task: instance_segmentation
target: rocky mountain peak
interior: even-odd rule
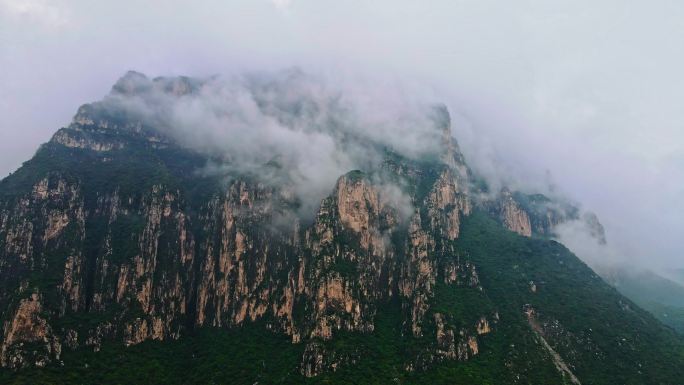
[[[115,82],[111,90],[111,94],[132,95],[144,92],[151,87],[151,82],[146,75],[136,71],[130,70]]]
[[[111,95],[128,97],[135,96],[142,96],[153,91],[157,91],[166,94],[177,97],[187,95],[198,90],[205,81],[201,79],[182,76],[170,77],[157,77],[153,79],[148,78],[145,74],[131,70],[121,77],[117,81],[113,86],[110,93]]]
[[[96,352],[88,357],[106,357],[111,348],[145,350],[151,340],[177,347],[203,333],[231,333],[230,345],[245,347],[236,354],[216,354],[221,357],[250,355],[265,348],[241,333],[254,333],[282,344],[259,359],[259,376],[283,366],[282,377],[293,383],[325,381],[342,372],[382,373],[379,382],[414,382],[443,371],[463,382],[518,383],[563,383],[564,378],[600,384],[629,376],[664,379],[683,366],[662,365],[660,355],[670,334],[611,289],[563,246],[550,240],[556,225],[582,217],[579,208],[541,195],[507,190],[486,198],[471,182],[472,174],[452,135],[447,107],[437,105],[429,116],[441,139],[431,156],[414,156],[360,130],[338,113],[322,113],[334,104],[315,104],[307,93],[299,104],[291,91],[284,102],[277,86],[267,94],[249,93],[246,104],[257,117],[255,121],[293,138],[325,138],[317,143],[343,160],[327,168],[321,195],[307,195],[313,173],[305,173],[313,158],[297,164],[285,146],[270,143],[275,150],[245,165],[232,153],[220,157],[183,143],[156,120],[145,119],[116,103],[160,90],[165,99],[193,98],[203,83],[190,78],[148,78],[132,71],[124,76],[105,100],[80,107],[73,124],[58,131],[21,169],[0,183],[0,312],[3,325],[0,364],[6,368],[71,367],[71,353]],[[235,135],[228,138],[251,150],[262,149]],[[340,148],[373,156],[350,160]],[[603,233],[596,217],[587,217],[599,238]],[[300,213],[304,203],[315,207],[309,218]],[[226,148],[246,157],[254,154],[226,144]],[[244,370],[234,377],[258,381]],[[185,359],[192,363],[198,350],[193,347]],[[232,360],[221,367],[248,363]]]

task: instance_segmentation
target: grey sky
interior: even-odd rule
[[[55,130],[68,123],[79,104],[100,99],[123,72],[132,68],[152,76],[229,74],[247,70],[272,70],[294,65],[328,73],[343,73],[346,80],[362,74],[407,84],[406,89],[442,96],[454,116],[454,131],[470,163],[492,178],[506,176],[526,186],[544,185],[548,169],[557,188],[598,214],[618,257],[655,266],[684,265],[684,114],[684,2],[663,0],[643,1],[582,0],[566,1],[380,1],[263,0],[183,2],[165,0],[98,2],[90,1],[0,0],[0,175],[6,175],[30,157],[40,143],[47,141]]]

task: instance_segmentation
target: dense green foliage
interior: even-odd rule
[[[26,162],[15,172],[0,182],[0,197],[2,201],[9,204],[31,190],[39,180],[49,175],[57,175],[79,184],[85,197],[93,197],[103,191],[117,191],[122,196],[137,196],[154,185],[164,185],[171,189],[182,189],[192,202],[199,201],[215,193],[221,179],[215,175],[205,176],[197,172],[207,165],[207,158],[196,153],[182,149],[176,146],[151,150],[149,142],[132,134],[128,134],[125,139],[126,149],[109,151],[105,153],[66,147],[54,142],[49,142],[41,146],[32,159]]]
[[[523,238],[500,230],[494,222],[481,215],[475,215],[469,219],[459,243],[481,270],[482,283],[503,314],[521,314],[523,304],[531,304],[538,312],[541,319],[552,324],[558,321],[559,327],[551,330],[552,336],[549,341],[556,351],[574,366],[576,374],[583,383],[628,384],[641,384],[654,383],[675,384],[684,372],[684,346],[681,339],[669,329],[660,324],[654,317],[623,297],[562,245],[553,241]],[[530,281],[535,283],[537,291],[533,293],[530,289]]]
[[[613,269],[605,272],[608,282],[614,286],[624,295],[632,300],[641,307],[650,312],[663,323],[671,327],[680,333],[684,333],[684,286],[677,282],[670,280],[650,271],[635,271]]]
[[[444,384],[448,383],[471,384],[502,384],[512,377],[511,369],[503,364],[509,360],[515,361],[515,369],[522,369],[523,383],[560,383],[557,373],[549,361],[542,361],[542,355],[529,356],[538,348],[530,334],[525,330],[516,354],[507,348],[511,336],[518,337],[515,330],[505,326],[499,335],[493,335],[485,340],[485,351],[467,362],[438,364],[432,369],[424,372],[406,373],[403,358],[412,341],[401,335],[399,309],[389,303],[378,316],[374,334],[341,334],[328,344],[338,352],[354,352],[359,358],[355,364],[342,367],[339,371],[308,379],[299,374],[298,366],[304,345],[293,345],[286,337],[268,332],[263,325],[252,325],[235,330],[204,328],[177,341],[151,341],[127,348],[117,344],[106,345],[101,352],[81,350],[66,353],[64,357],[65,366],[53,365],[43,369],[29,369],[15,373],[8,371],[0,372],[0,382],[10,384],[58,384],[62,383],[117,384],[145,383],[152,384],[315,384]]]
[[[642,301],[637,299],[633,299],[637,304],[654,315],[658,319],[663,323],[671,327],[680,334],[684,335],[684,307],[668,305],[659,302],[647,301]]]

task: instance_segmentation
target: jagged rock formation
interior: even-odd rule
[[[446,107],[433,108],[431,118],[440,140],[437,156],[427,159],[410,158],[380,145],[383,158],[364,171],[353,170],[341,175],[318,206],[313,219],[300,216],[296,185],[275,161],[253,172],[236,172],[218,177],[195,172],[213,159],[209,156],[184,147],[163,130],[103,102],[82,106],[69,126],[58,131],[23,168],[0,183],[0,311],[3,328],[0,365],[13,368],[58,364],[64,350],[99,349],[108,341],[130,346],[153,340],[177,340],[195,329],[211,327],[233,329],[257,324],[302,346],[298,372],[308,378],[358,364],[363,359],[361,351],[336,349],[331,342],[344,333],[374,334],[380,310],[394,304],[400,313],[399,334],[412,344],[403,355],[402,369],[408,373],[428,370],[441,363],[466,361],[488,349],[482,341],[503,325],[499,310],[508,306],[489,298],[488,289],[496,290],[493,268],[486,277],[460,242],[465,221],[477,211],[487,211],[511,230],[523,236],[551,235],[556,224],[579,217],[578,210],[539,196],[530,196],[505,190],[494,201],[475,201],[470,171],[450,131],[450,120]],[[117,97],[133,97],[155,87],[167,97],[181,97],[198,92],[203,82],[186,78],[148,80],[142,75],[131,72],[112,88]],[[547,289],[543,277],[522,276],[525,295],[543,296]],[[605,237],[595,216],[587,216],[599,238]],[[506,265],[507,274],[517,274],[518,264]],[[516,366],[513,354],[506,361],[509,368]]]
[[[414,210],[397,201],[397,187],[372,174],[354,171],[340,177],[330,196],[322,201],[313,224],[303,226],[293,212],[297,200],[288,184],[272,185],[253,178],[237,178],[205,200],[192,204],[183,189],[161,182],[126,191],[121,185],[87,186],[88,179],[73,176],[69,170],[49,171],[28,190],[2,202],[0,229],[3,256],[0,271],[6,290],[1,302],[6,322],[1,363],[12,368],[60,360],[60,346],[98,348],[106,338],[132,345],[148,340],[178,339],[186,329],[203,326],[234,327],[264,319],[268,328],[289,335],[294,343],[306,344],[301,370],[307,377],[335,367],[337,360],[327,357],[319,341],[331,340],[338,331],[372,332],[378,304],[396,298],[401,299],[408,334],[422,338],[425,325],[442,318],[428,313],[439,273],[444,270],[446,284],[478,286],[476,267],[469,263],[435,259],[435,253],[457,255],[450,243],[458,238],[461,218],[470,214],[472,204],[467,196],[467,168],[451,136],[448,112],[442,107],[435,109],[436,126],[443,138],[443,153],[426,176],[424,166],[407,160],[399,164],[384,163],[379,172],[424,183],[427,192],[411,194]],[[70,126],[58,131],[42,151],[75,151],[76,156],[96,157],[103,167],[131,147],[143,147],[145,151],[160,151],[174,145],[169,138],[138,121],[124,121],[101,103],[81,107]],[[444,335],[435,341],[436,355],[451,359],[465,359],[477,353],[476,325],[454,332],[441,321],[437,324]],[[131,73],[114,86],[114,93],[126,95],[140,93],[139,74]],[[192,82],[186,79],[154,81],[174,96],[192,92]],[[102,320],[96,324],[65,326],[79,314],[91,314]],[[36,342],[37,356],[21,351],[21,343]],[[35,281],[30,274],[36,271],[49,272],[50,281]],[[53,299],[48,309],[41,305],[41,299],[48,294]]]
[[[504,187],[495,199],[485,199],[482,203],[506,228],[528,238],[534,235],[546,237],[552,237],[556,235],[555,228],[560,225],[579,220],[590,236],[596,239],[599,244],[606,244],[605,230],[593,212],[583,212],[576,206],[562,199],[553,200],[541,194],[526,194],[519,192],[513,192]]]
[[[526,211],[522,209],[517,201],[512,196],[511,192],[505,188],[502,192],[499,203],[499,214],[504,225],[509,229],[521,235],[529,237],[532,235],[532,227],[529,215]]]

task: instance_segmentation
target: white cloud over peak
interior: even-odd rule
[[[684,96],[684,25],[684,2],[673,0],[638,2],[585,0],[542,2],[535,0],[504,2],[495,0],[367,1],[298,0],[294,6],[291,1],[209,0],[200,2],[124,0],[108,2],[73,0],[68,2],[0,0],[0,165],[0,174],[6,174],[21,165],[59,126],[67,124],[78,105],[101,98],[117,78],[131,68],[152,75],[179,75],[202,76],[298,66],[363,82],[363,76],[395,81],[406,95],[437,95],[449,106],[454,122],[454,132],[470,164],[485,175],[518,181],[524,187],[546,185],[548,169],[559,189],[598,214],[618,255],[652,265],[682,267],[681,236],[684,232],[684,163],[684,110],[680,107]],[[68,24],[68,28],[34,28],[40,19],[43,26]],[[382,91],[365,97],[383,99]]]

